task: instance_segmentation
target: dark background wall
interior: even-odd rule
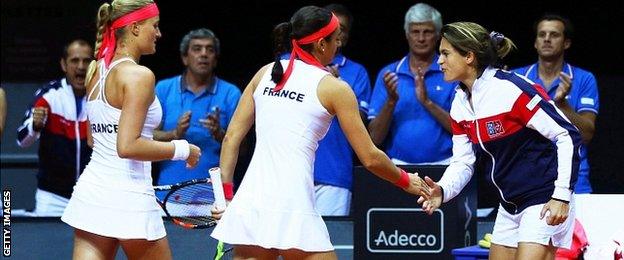
[[[226,79],[244,85],[257,69],[271,60],[271,46],[269,34],[273,26],[288,19],[299,7],[310,4],[322,6],[331,1],[252,1],[230,0],[226,1],[157,1],[161,11],[161,29],[163,37],[158,44],[157,54],[143,58],[142,63],[150,67],[159,79],[179,73],[181,69],[177,47],[182,36],[189,30],[200,27],[207,27],[215,31],[222,41],[223,51],[218,72]],[[576,26],[577,36],[567,56],[568,60],[600,75],[622,75],[621,59],[624,55],[619,40],[622,33],[618,20],[624,13],[622,3],[604,3],[596,2],[579,4],[572,1],[426,1],[441,11],[445,23],[457,21],[475,21],[489,29],[501,32],[515,41],[520,50],[511,54],[508,63],[513,66],[533,62],[536,57],[533,47],[532,22],[544,12],[557,12],[570,17]],[[78,36],[93,42],[95,31],[95,14],[102,1],[66,0],[1,0],[2,26],[2,81],[28,81],[53,79],[61,74],[57,61],[62,44]],[[418,1],[374,1],[367,3],[360,1],[338,1],[346,5],[355,15],[355,22],[351,41],[344,53],[365,65],[373,78],[382,66],[406,54],[407,48],[403,30],[403,19],[408,8]]]
[[[620,27],[624,9],[620,1],[601,2],[549,1],[446,1],[426,1],[441,11],[445,23],[457,21],[475,21],[489,29],[501,32],[515,41],[520,50],[511,54],[507,62],[512,67],[534,62],[537,58],[533,46],[533,21],[545,12],[558,12],[571,18],[576,28],[576,37],[566,57],[570,62],[593,72],[598,79],[601,97],[601,109],[596,134],[591,147],[592,180],[600,192],[624,192],[624,181],[622,153],[619,149],[624,143],[621,111],[624,97],[619,89],[624,79],[622,60],[624,53],[621,43],[622,31]],[[142,57],[141,63],[151,68],[159,79],[179,74],[182,70],[178,50],[179,39],[189,30],[201,27],[213,29],[222,42],[222,55],[219,62],[218,73],[221,77],[243,87],[259,67],[272,61],[270,31],[277,23],[288,20],[299,7],[310,4],[322,6],[331,1],[243,1],[239,0],[221,1],[162,1],[157,1],[160,7],[162,39],[158,42],[156,55]],[[82,0],[1,0],[1,79],[2,83],[39,83],[62,76],[58,61],[62,45],[77,36],[93,42],[95,32],[95,14],[102,1]],[[400,58],[408,52],[403,30],[403,21],[406,10],[417,1],[337,1],[346,5],[354,14],[355,22],[350,41],[345,51],[346,55],[366,66],[373,81],[382,66]],[[21,84],[10,84],[9,97],[22,97],[10,101],[9,117],[20,118],[29,100],[21,99],[30,95],[15,94]],[[25,151],[7,150],[6,134],[2,154]],[[16,125],[8,125],[6,131],[14,131]]]

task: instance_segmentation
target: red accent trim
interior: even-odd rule
[[[48,109],[48,112],[50,112],[50,106],[46,99],[42,97],[39,97],[35,102],[33,106],[33,108],[36,107],[44,107]]]
[[[145,6],[139,9],[129,13],[117,19],[110,25],[106,27],[102,36],[103,37],[101,45],[96,56],[98,60],[104,58],[105,65],[108,67],[115,53],[116,43],[115,30],[123,27],[133,22],[145,20],[159,15],[159,11],[157,5],[154,3]]]
[[[226,200],[230,201],[232,200],[234,196],[233,187],[233,183],[229,182],[231,183],[223,183],[223,189],[225,197]]]
[[[531,110],[528,109],[527,105],[532,99],[523,92],[518,98],[514,104],[511,111],[488,117],[477,119],[481,139],[484,143],[511,135],[524,128],[528,122],[540,108],[539,103]],[[479,142],[477,134],[477,129],[474,121],[462,121],[455,123],[455,121],[451,119],[451,126],[454,135],[466,134],[469,138],[471,142],[475,144]]]
[[[188,229],[192,229],[196,227],[197,226],[196,224],[188,223],[187,223],[175,218],[173,218],[173,222],[183,227]]]
[[[408,173],[404,170],[400,168],[396,167],[399,169],[401,175],[399,179],[393,184],[403,189],[405,189],[409,187],[410,185],[410,181]]]
[[[284,73],[282,78],[273,90],[275,92],[280,91],[284,86],[287,80],[290,76],[293,70],[294,66],[294,60],[298,57],[304,62],[308,64],[312,65],[324,70],[328,70],[320,62],[318,59],[311,54],[300,48],[299,44],[308,44],[325,37],[330,34],[334,32],[339,25],[339,21],[337,17],[332,13],[332,17],[329,23],[325,26],[316,32],[302,38],[298,40],[292,39],[291,41],[292,47],[292,51],[290,57],[288,66]]]
[[[533,86],[541,97],[545,100],[548,101],[550,100],[550,97],[542,86],[536,83],[532,85]]]
[[[464,129],[462,125],[454,120],[452,118],[451,120],[451,126],[452,134],[455,135],[459,135],[466,134]]]
[[[478,119],[479,125],[479,131],[481,139],[484,143],[511,135],[524,128],[528,122],[539,108],[539,104],[536,104],[532,110],[527,109],[527,104],[532,100],[523,92],[518,98],[509,112],[504,113],[484,118]],[[475,132],[475,137],[470,139],[475,143],[478,142]]]
[[[49,112],[45,127],[50,133],[63,136],[69,139],[74,140],[77,138],[75,130],[75,126],[76,122],[71,120],[68,120],[61,116],[57,114],[50,114]],[[86,121],[78,123],[80,138],[82,139],[86,139],[86,133],[88,125]]]
[[[486,118],[478,119],[479,125],[479,132],[481,139],[484,143],[511,135],[522,129],[524,125],[514,119],[513,112],[508,112],[501,114],[492,116]],[[477,136],[475,132],[475,138],[478,143]]]
[[[340,25],[339,20],[336,15],[333,13],[329,23],[325,26],[319,30],[309,35],[297,40],[298,45],[299,44],[308,44],[325,37],[330,34],[334,32],[336,28]]]
[[[461,127],[461,132],[457,133],[455,131],[453,124],[451,125],[453,129],[453,134],[456,135],[466,134],[471,142],[476,144],[478,141],[476,129],[474,121],[462,121],[457,123],[457,127]],[[454,121],[452,120],[452,122],[456,122]]]
[[[540,107],[539,103],[534,106],[531,111],[527,106],[531,99],[526,93],[522,93],[518,98],[512,107],[512,111],[515,118],[521,122],[524,127],[528,122],[534,115],[539,109]]]

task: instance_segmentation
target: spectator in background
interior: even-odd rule
[[[571,47],[574,30],[571,22],[567,18],[553,14],[546,14],[537,20],[534,27],[536,35],[534,46],[538,54],[538,62],[513,70],[517,73],[523,75],[532,81],[543,86],[556,105],[580,131],[583,141],[581,148],[581,163],[578,180],[575,187],[575,193],[579,194],[592,192],[589,176],[590,171],[587,154],[587,146],[593,137],[595,130],[595,123],[599,108],[599,94],[596,79],[592,73],[566,62],[564,56],[566,50]]]
[[[338,120],[335,116],[326,135],[319,143],[314,168],[315,196],[317,209],[320,215],[336,215],[341,216],[348,215],[350,211],[353,165],[353,151],[340,127]],[[339,20],[341,31],[341,44],[335,57],[328,67],[333,75],[349,84],[356,96],[359,106],[359,111],[363,121],[366,122],[371,88],[368,74],[363,66],[345,57],[341,52],[344,48],[348,40],[353,21],[353,16],[345,6],[338,4],[330,4],[324,8],[335,14]]]
[[[439,57],[436,53],[436,46],[442,24],[441,14],[434,8],[424,3],[420,3],[411,7],[406,13],[404,25],[405,34],[409,47],[409,53],[403,58],[384,67],[378,74],[371,98],[369,113],[370,124],[368,128],[374,143],[380,147],[384,147],[387,154],[398,164],[448,164],[451,153],[450,117],[448,112],[455,92],[455,82],[444,82],[442,72],[436,61]]]
[[[159,81],[156,86],[156,95],[161,103],[163,111],[163,119],[158,130],[154,130],[154,140],[169,141],[183,138],[200,147],[202,151],[198,166],[192,170],[186,169],[184,161],[164,161],[160,163],[160,172],[157,185],[172,184],[185,180],[208,177],[208,168],[218,166],[221,145],[225,132],[240,98],[241,93],[237,86],[217,77],[215,70],[220,52],[220,41],[210,29],[201,28],[191,31],[182,38],[180,45],[181,60],[186,68],[183,74]]]
[[[91,149],[87,144],[87,115],[84,109],[86,103],[85,94],[85,78],[88,65],[93,59],[93,49],[85,40],[74,40],[64,47],[60,65],[65,74],[64,78],[54,81],[36,91],[34,102],[27,110],[21,126],[17,130],[17,142],[20,147],[27,147],[31,145],[38,139],[40,140],[38,155],[39,159],[38,182],[35,198],[36,203],[33,215],[38,216],[61,216],[73,191],[73,187],[90,158]]]
[[[0,88],[0,141],[1,141],[6,121],[7,107],[6,95],[4,89]]]

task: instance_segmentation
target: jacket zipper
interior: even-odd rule
[[[75,116],[74,124],[76,147],[76,180],[77,182],[80,175],[81,153],[81,138],[79,128],[80,118],[80,114],[78,113],[76,104],[74,104],[75,112],[76,118]],[[82,102],[82,98],[81,100],[76,100],[73,93],[73,89],[70,94],[75,101],[76,102]]]
[[[474,111],[472,109],[468,111],[473,112],[474,120],[477,136],[479,143],[480,147],[489,155],[492,161],[492,165],[490,174],[491,176],[492,182],[498,191],[503,201],[512,205],[515,207],[514,214],[516,214],[518,209],[517,205],[511,202],[506,199],[505,198],[501,188],[499,186],[496,182],[494,178],[494,173],[496,162],[495,158],[494,157],[485,147],[483,143],[482,139],[480,135],[480,129],[477,117],[476,109],[474,109]],[[475,96],[473,92],[471,98]]]

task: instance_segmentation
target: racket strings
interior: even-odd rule
[[[211,217],[211,210],[215,200],[211,183],[198,183],[191,185],[185,186],[172,192],[167,198],[165,202],[165,206],[170,216],[180,218],[190,222],[206,222],[213,221]]]

